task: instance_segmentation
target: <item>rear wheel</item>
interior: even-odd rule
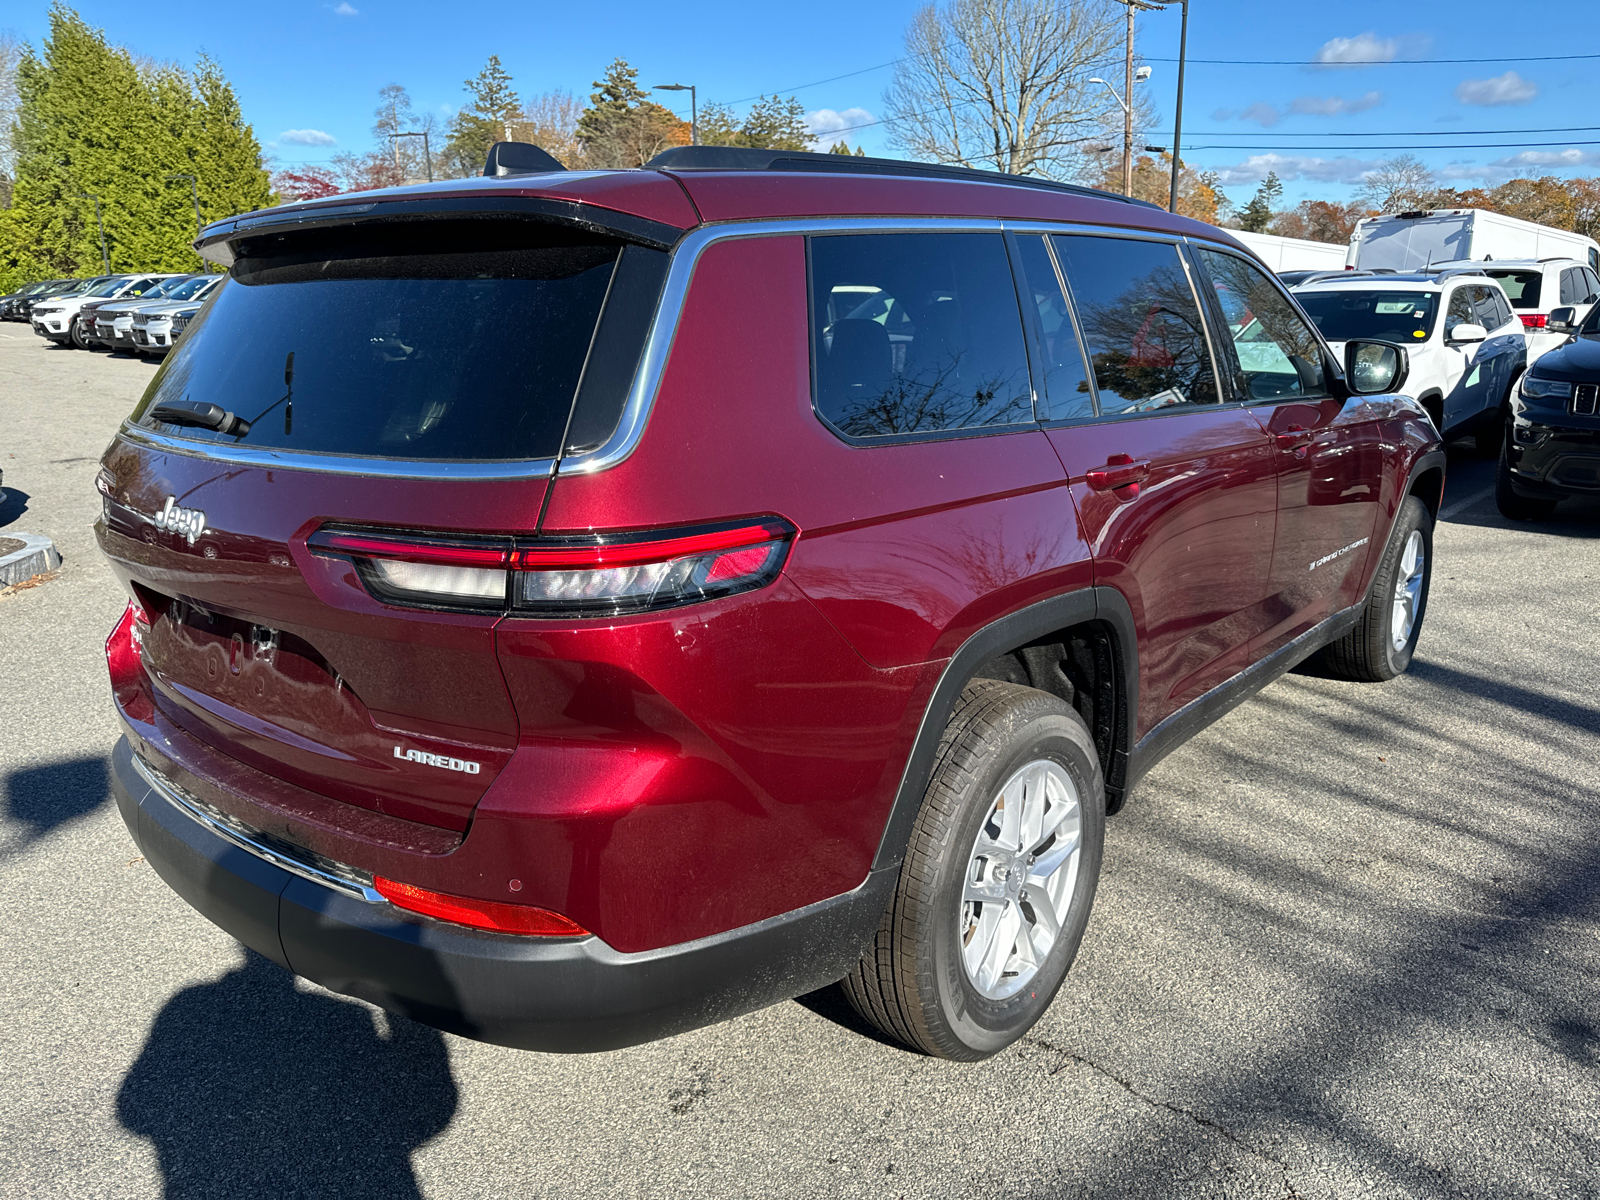
[[[1047,1009],[1078,950],[1089,916],[1102,859],[1105,805],[1103,780],[1094,744],[1081,716],[1050,693],[1009,683],[979,680],[965,688],[940,743],[938,758],[902,865],[895,897],[867,954],[842,987],[860,1015],[891,1038],[930,1055],[968,1061],[989,1057],[1022,1036]]]
[[[1552,499],[1526,497],[1516,492],[1510,469],[1507,447],[1502,444],[1495,480],[1495,498],[1497,507],[1501,514],[1509,519],[1517,521],[1543,520],[1552,517],[1557,501]]]
[[[1413,494],[1405,499],[1374,578],[1362,617],[1351,631],[1324,651],[1324,663],[1338,676],[1355,681],[1380,682],[1394,678],[1408,669],[1425,617],[1431,574],[1433,520],[1425,504]]]

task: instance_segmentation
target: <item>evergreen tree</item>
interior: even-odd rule
[[[1241,214],[1240,228],[1249,232],[1265,232],[1273,220],[1275,203],[1282,197],[1283,185],[1274,172],[1270,171]]]
[[[446,165],[446,173],[462,177],[480,174],[493,143],[511,139],[511,128],[520,115],[521,102],[511,85],[511,78],[496,55],[491,55],[484,69],[475,78],[465,81],[465,86],[472,95],[472,102],[455,115],[449,126],[450,138],[441,155]]]
[[[608,68],[604,78],[593,85],[597,90],[591,94],[589,104],[578,120],[576,134],[583,146],[586,165],[603,168],[628,168],[641,166],[663,150],[690,142],[690,127],[667,108],[652,101],[637,83],[637,71],[619,57]]]
[[[849,156],[864,156],[864,150],[858,147],[853,152],[847,142],[841,139],[832,145],[827,153],[838,155]]]
[[[98,196],[108,258],[113,271],[182,270],[196,268],[194,211],[188,180],[168,176],[195,175],[204,222],[271,204],[273,198],[254,134],[243,120],[234,93],[214,62],[202,58],[193,77],[177,67],[141,67],[125,49],[113,45],[59,1],[50,12],[50,33],[39,52],[27,49],[18,67],[18,117],[15,129],[16,183],[12,207],[0,214],[0,288],[22,277],[99,273],[102,259],[94,202]]]
[[[804,151],[810,148],[811,136],[805,121],[805,106],[794,97],[784,101],[774,94],[769,97],[761,97],[752,108],[741,128],[739,144],[755,148]]]

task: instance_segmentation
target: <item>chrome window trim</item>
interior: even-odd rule
[[[228,843],[269,863],[304,879],[368,903],[387,904],[387,899],[370,886],[370,876],[307,850],[292,854],[265,844],[259,832],[192,795],[159,773],[136,752],[131,757],[132,765],[144,781],[167,802]]]
[[[159,434],[123,422],[119,435],[146,447],[218,462],[382,478],[475,481],[526,481],[593,474],[623,463],[636,448],[648,423],[679,328],[684,304],[699,260],[708,248],[723,241],[782,236],[825,236],[831,234],[919,232],[1079,233],[1181,244],[1185,235],[1083,222],[977,217],[860,217],[846,216],[739,220],[704,225],[686,234],[672,249],[668,272],[639,363],[616,429],[601,446],[583,453],[553,459],[483,462],[407,460],[308,453],[229,446]]]

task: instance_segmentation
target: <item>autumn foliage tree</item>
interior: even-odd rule
[[[1178,201],[1178,214],[1215,224],[1218,219],[1221,196],[1215,174],[1196,170],[1192,165],[1180,163]],[[1170,153],[1162,152],[1159,157],[1141,156],[1135,159],[1133,177],[1133,197],[1167,208],[1170,198],[1171,172],[1172,161]],[[1107,156],[1113,160],[1107,162],[1101,176],[1093,185],[1108,191],[1121,192],[1123,183],[1120,156]]]
[[[608,68],[602,81],[595,81],[589,104],[578,120],[576,134],[582,145],[586,165],[599,168],[628,168],[640,166],[668,147],[688,144],[691,138],[691,127],[666,108],[652,100],[637,82],[637,71],[619,57]]]

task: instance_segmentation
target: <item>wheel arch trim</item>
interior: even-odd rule
[[[1052,597],[1006,615],[972,633],[946,663],[924,711],[872,864],[873,871],[900,865],[935,764],[937,749],[959,694],[982,665],[998,655],[1067,628],[1099,623],[1110,633],[1115,671],[1116,705],[1112,761],[1100,764],[1106,781],[1108,811],[1115,811],[1123,799],[1138,699],[1138,657],[1136,628],[1129,602],[1114,588],[1099,586]]]

